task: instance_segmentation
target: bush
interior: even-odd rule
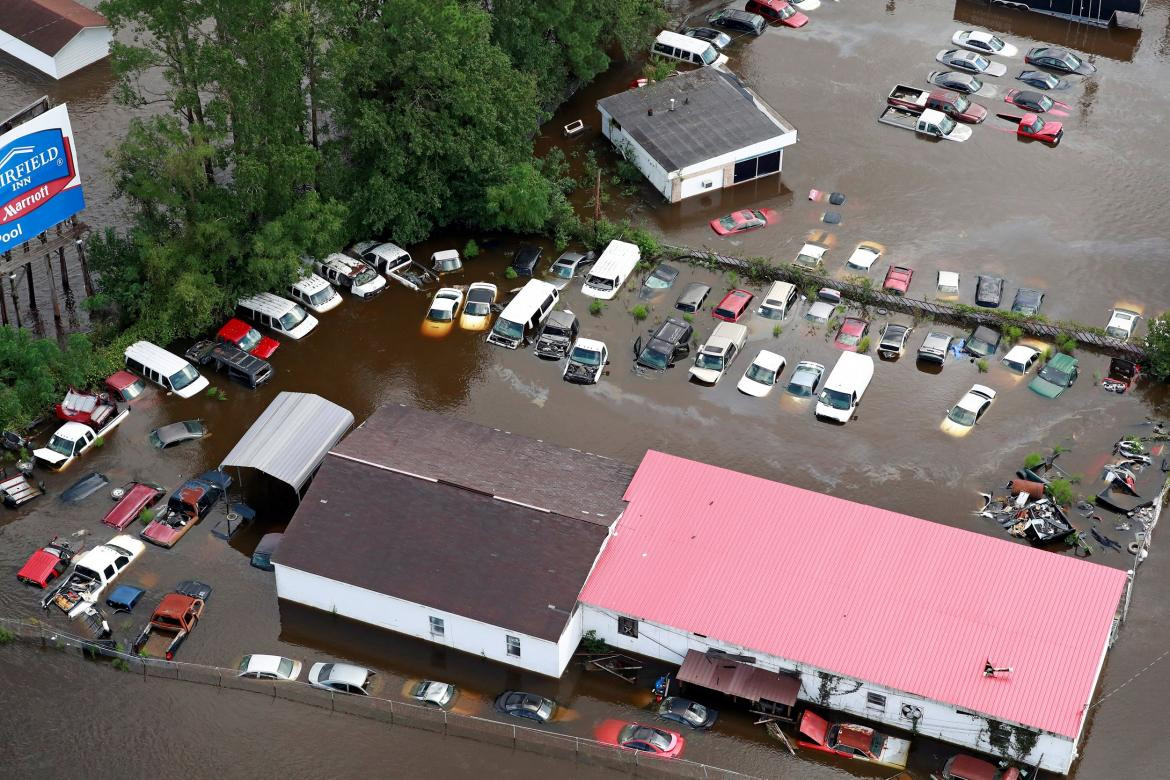
[[[1033,469],[1045,462],[1045,458],[1043,454],[1036,452],[1028,454],[1025,458],[1023,463],[1025,469]]]
[[[463,255],[468,259],[471,259],[477,257],[481,251],[477,243],[474,239],[470,239],[466,244],[463,251]]]
[[[870,348],[871,342],[870,336],[867,335],[861,338],[857,346],[857,351],[864,354],[868,352]]]
[[[1022,328],[1012,325],[1005,328],[1004,337],[1005,342],[1009,345],[1013,345],[1019,341],[1023,334]]]
[[[1151,376],[1160,381],[1170,380],[1170,314],[1164,313],[1161,317],[1157,317],[1148,321],[1148,327],[1145,345],[1148,355],[1149,368]]]
[[[608,651],[608,645],[598,635],[596,631],[592,629],[584,633],[580,642],[580,646],[581,650],[587,653],[600,653]]]
[[[739,275],[736,271],[732,270],[727,272],[727,276],[728,282],[733,288],[738,286],[739,280]]]
[[[600,299],[593,299],[589,306],[589,311],[591,315],[598,316],[603,312],[605,305]]]
[[[516,270],[510,266],[504,270],[504,277],[509,280],[514,280],[518,278],[518,274]]]
[[[1071,482],[1066,479],[1052,479],[1046,487],[1046,491],[1054,502],[1062,506],[1069,506],[1077,500],[1077,495]]]
[[[980,358],[977,362],[977,368],[979,373],[987,373],[989,370],[989,366],[988,362],[986,358]]]
[[[16,637],[15,633],[8,629],[0,625],[0,644],[7,644],[15,641]]]
[[[156,511],[150,507],[142,510],[138,519],[144,525],[148,524],[156,517]]]
[[[689,323],[693,323],[694,319],[694,314],[687,312],[689,313],[683,313],[682,316],[683,320]]]
[[[778,324],[773,327],[772,334],[774,338],[778,338],[782,332],[782,326]]]
[[[1078,345],[1076,339],[1069,336],[1059,336],[1057,339],[1056,345],[1059,351],[1071,355],[1076,349]]]
[[[646,306],[640,304],[635,306],[631,310],[631,314],[636,321],[640,322],[646,319],[648,315],[648,311]]]

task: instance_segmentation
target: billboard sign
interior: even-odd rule
[[[0,137],[0,252],[11,250],[81,211],[85,205],[77,166],[74,139],[65,105],[60,105],[18,126]]]

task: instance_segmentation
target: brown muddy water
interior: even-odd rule
[[[1125,303],[1155,315],[1166,309],[1170,162],[1163,126],[1170,118],[1170,1],[1150,0],[1140,30],[1095,30],[968,2],[824,2],[803,31],[778,30],[732,45],[732,66],[799,130],[800,142],[786,153],[784,175],[675,206],[620,196],[614,184],[606,216],[643,218],[675,242],[789,259],[811,235],[832,244],[826,266],[836,274],[858,240],[882,242],[891,261],[916,268],[912,292],[928,297],[936,269],[961,271],[967,303],[978,271],[1003,273],[1009,297],[1020,285],[1044,288],[1048,316],[1103,324],[1109,307]],[[381,403],[407,403],[636,463],[649,446],[1006,539],[990,522],[972,515],[978,491],[1001,485],[1028,452],[1070,447],[1060,462],[1092,488],[1111,443],[1122,434],[1148,432],[1147,419],[1170,417],[1164,392],[1147,386],[1120,398],[1094,386],[1108,358],[1081,352],[1081,381],[1055,402],[1042,399],[997,365],[983,375],[968,361],[950,361],[940,373],[921,370],[909,359],[881,363],[855,421],[841,427],[815,422],[810,408],[778,393],[755,400],[737,393],[734,380],[759,348],[830,365],[837,355],[828,335],[802,321],[803,305],[774,338],[772,321],[752,317],[750,344],[728,378],[711,389],[688,383],[685,364],[657,376],[635,375],[628,366],[632,340],[670,313],[675,294],[690,280],[715,288],[696,324],[700,339],[711,331],[710,305],[733,284],[728,277],[689,267],[642,324],[632,318],[635,282],[595,318],[574,284],[563,301],[582,318],[582,334],[608,342],[613,364],[600,385],[584,389],[560,382],[560,367],[459,332],[437,342],[417,335],[428,299],[398,287],[366,303],[349,298],[303,343],[285,342],[272,359],[278,378],[256,393],[219,381],[229,400],[167,398],[152,392],[107,443],[49,483],[50,495],[0,520],[0,571],[13,572],[33,549],[55,534],[85,533],[91,545],[109,537],[99,520],[110,504],[101,494],[70,507],[55,496],[74,479],[96,469],[116,484],[139,477],[170,486],[216,464],[280,389],[319,393],[364,417]],[[350,776],[365,772],[534,775],[565,766],[465,740],[443,742],[420,732],[383,733],[375,724],[286,703],[227,700],[196,686],[134,681],[54,654],[7,648],[0,666],[0,760],[14,777],[116,762],[126,777],[156,774],[157,749],[125,726],[182,719],[184,730],[166,737],[170,765],[192,776],[253,773]],[[260,522],[227,545],[203,524],[171,551],[151,548],[123,579],[149,588],[146,606],[113,622],[123,637],[135,631],[155,598],[179,580],[196,577],[216,587],[204,620],[179,655],[182,660],[230,667],[248,652],[282,653],[301,660],[347,659],[379,669],[391,694],[410,676],[448,678],[468,691],[467,711],[488,715],[493,694],[524,685],[556,697],[572,715],[549,728],[586,737],[603,718],[645,718],[654,668],[635,687],[574,666],[560,682],[538,678],[276,603],[271,575],[248,567],[246,556],[262,531],[281,527],[286,519],[262,508]],[[886,93],[894,83],[921,84],[955,29],[973,25],[1006,35],[1023,50],[1041,41],[1090,54],[1100,73],[1057,97],[1071,105],[1064,142],[1056,149],[1016,140],[990,118],[966,144],[932,143],[875,122]],[[1170,754],[1160,727],[1170,668],[1165,660],[1094,708],[1075,778],[1164,778]],[[104,152],[125,129],[130,114],[111,104],[112,81],[106,64],[54,85],[7,60],[0,64],[0,114],[45,93],[71,104],[90,207],[82,217],[95,227],[122,221],[104,169]],[[792,757],[724,701],[715,731],[688,736],[687,758],[771,778],[888,777],[804,754]],[[1128,622],[1106,662],[1098,698],[1114,690],[1170,647],[1166,548],[1157,542],[1139,572]],[[541,146],[562,145],[577,163],[591,147],[612,159],[596,138],[596,99],[624,87],[639,67],[618,66],[556,113]],[[937,428],[945,412],[975,381],[1000,392],[984,422],[966,439],[948,438]],[[780,210],[780,224],[736,240],[716,239],[706,222],[731,210],[757,204]],[[159,454],[147,445],[146,432],[161,423],[204,418],[212,438]],[[505,238],[449,281],[497,281],[517,241]],[[0,577],[0,616],[38,616],[37,595]],[[819,222],[826,205],[806,199],[810,188],[846,194],[840,226]],[[922,778],[954,749],[919,740],[911,767]],[[982,103],[996,113],[1023,60],[1018,56]],[[411,249],[416,257],[464,244],[468,235],[450,235]],[[558,127],[579,117],[594,125],[591,135],[565,143]],[[1097,549],[1094,561],[1124,567],[1129,557]],[[76,731],[75,711],[90,712],[73,747],[60,749]],[[870,311],[875,330],[889,317]]]

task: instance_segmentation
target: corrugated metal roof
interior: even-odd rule
[[[220,464],[221,469],[229,466],[254,468],[290,485],[298,493],[333,445],[337,443],[354,422],[352,412],[315,394],[281,392],[254,423]]]
[[[788,675],[783,675],[726,658],[710,655],[694,650],[689,650],[677,675],[678,680],[746,699],[751,702],[757,702],[761,699],[790,706],[796,703],[801,684],[798,678]]]
[[[1123,571],[652,451],[647,453],[626,493],[627,508],[580,597],[584,603],[801,663],[1075,739],[1098,677],[1098,667],[1127,578]],[[985,661],[1013,672],[985,677]]]
[[[103,27],[109,24],[102,15],[71,0],[3,0],[3,13],[0,17],[0,30],[51,56],[55,55],[82,30],[91,27]]]

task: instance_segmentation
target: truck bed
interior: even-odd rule
[[[920,110],[926,107],[930,92],[902,84],[898,84],[890,92],[887,99],[889,104],[911,110]]]
[[[177,631],[169,631],[154,627],[148,637],[146,642],[138,651],[139,655],[147,656],[153,658],[164,659],[166,656],[166,651],[168,647],[175,638]]]
[[[877,120],[881,123],[913,131],[917,129],[918,114],[912,112],[907,110],[892,106],[887,106]]]

